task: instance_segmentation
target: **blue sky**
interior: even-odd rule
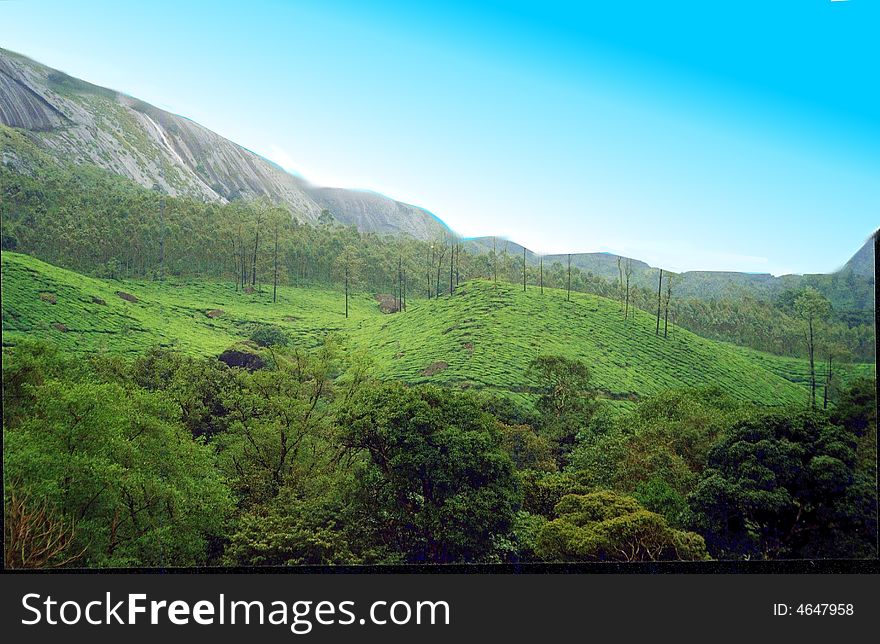
[[[832,271],[851,256],[880,221],[880,4],[875,0],[806,0],[535,2],[222,2],[12,0],[0,2],[0,44],[81,78],[125,92],[195,120],[319,184],[370,189],[428,208],[465,236],[501,234],[542,252],[610,251],[633,256],[673,270],[708,269],[781,273]]]

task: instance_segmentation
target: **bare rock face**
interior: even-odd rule
[[[429,212],[374,193],[316,187],[284,171],[278,166],[190,120],[106,88],[99,87],[44,66],[22,56],[0,49],[0,124],[27,131],[32,139],[56,158],[93,164],[128,178],[148,188],[157,187],[171,196],[187,196],[222,203],[238,199],[264,198],[287,207],[300,221],[316,222],[325,208],[336,222],[373,232],[403,234],[422,239],[434,237],[447,227]]]

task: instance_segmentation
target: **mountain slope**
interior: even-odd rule
[[[29,256],[2,252],[3,296],[2,300],[3,344],[14,344],[23,338],[48,338],[69,352],[139,353],[154,345],[170,346],[195,355],[216,355],[234,343],[246,339],[258,324],[274,324],[284,329],[300,347],[316,346],[329,332],[337,335],[345,348],[368,350],[376,376],[414,382],[432,382],[452,387],[485,389],[515,396],[529,396],[528,363],[539,354],[559,354],[587,361],[603,397],[621,403],[668,388],[718,384],[737,398],[773,405],[806,401],[806,361],[774,356],[708,340],[676,327],[668,340],[654,336],[653,317],[638,310],[630,322],[623,322],[618,303],[601,297],[576,293],[568,303],[563,292],[547,288],[543,297],[535,288],[523,293],[513,285],[474,281],[462,285],[454,296],[431,300],[413,300],[404,314],[381,314],[374,299],[361,293],[350,298],[350,317],[345,319],[342,293],[327,289],[279,287],[278,304],[271,303],[271,292],[247,294],[236,292],[232,284],[206,281],[119,281],[95,279],[47,264]],[[855,365],[848,370],[867,374],[873,366]]]
[[[0,123],[24,131],[42,148],[58,158],[97,165],[131,179],[144,186],[158,188],[171,195],[223,202],[234,199],[264,197],[288,207],[302,221],[316,221],[324,209],[329,209],[336,221],[369,231],[405,233],[424,240],[446,230],[445,225],[425,210],[375,194],[339,189],[320,189],[282,170],[278,166],[190,120],[155,107],[134,98],[77,79],[0,48]]]

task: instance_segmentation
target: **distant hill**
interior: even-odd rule
[[[303,221],[317,221],[323,209],[329,210],[336,221],[368,231],[407,234],[424,240],[447,230],[441,221],[425,210],[370,192],[320,188],[290,174],[273,163],[194,122],[118,92],[85,82],[0,48],[0,123],[24,131],[41,148],[60,159],[93,164],[126,177],[148,188],[157,187],[168,194],[221,202],[243,198],[265,197],[288,208]]]
[[[869,239],[853,257],[838,271],[828,274],[818,274],[774,276],[769,274],[716,271],[690,271],[676,274],[674,280],[676,297],[703,299],[714,299],[747,295],[758,299],[773,300],[787,290],[797,290],[810,285],[822,291],[839,311],[873,311],[874,258],[873,242]],[[572,253],[571,258],[572,266],[615,282],[619,277],[618,256],[611,253]],[[521,258],[524,246],[503,238],[479,237],[466,240],[466,248],[475,253],[490,253],[495,248],[498,255]],[[653,267],[642,261],[630,258],[632,270],[632,283],[638,287],[656,289],[660,267]],[[567,254],[543,255],[545,268],[556,262],[567,265]],[[526,261],[533,265],[539,263],[540,255],[526,249]]]

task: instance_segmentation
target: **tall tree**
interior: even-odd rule
[[[436,286],[435,297],[439,298],[440,293],[441,277],[442,263],[447,251],[447,245],[445,237],[439,243],[436,256],[437,263],[436,274]]]
[[[397,283],[397,311],[400,312],[403,310],[403,279],[402,258],[400,255],[398,258]]]
[[[815,363],[816,345],[816,326],[827,317],[831,310],[830,303],[819,291],[812,287],[807,287],[795,301],[795,309],[805,324],[804,336],[807,345],[810,373],[810,385],[811,407],[816,408],[816,391],[817,387]]]
[[[659,272],[659,276],[657,296],[657,307],[656,324],[656,328],[655,335],[659,337],[660,324],[661,308],[661,301],[663,278],[663,269],[661,268]]]
[[[276,221],[274,229],[275,237],[274,241],[273,264],[273,303],[277,301],[278,268],[278,253],[279,231],[279,223]]]
[[[625,320],[627,320],[629,315],[630,293],[630,284],[632,273],[632,261],[628,257],[625,262],[624,275],[625,273]]]
[[[455,264],[456,244],[454,238],[450,245],[451,251],[449,271],[449,292],[452,296],[454,292],[454,268]]]
[[[494,285],[497,289],[497,256],[496,237],[493,236],[492,240],[493,244],[492,257],[492,263],[493,279]]]
[[[164,280],[165,254],[165,239],[166,231],[164,213],[165,215],[165,198],[164,195],[160,197],[159,211],[160,215],[159,219],[160,231],[159,260],[160,260],[159,277],[160,281]]]
[[[543,254],[540,258],[540,278],[539,276],[540,284],[540,292],[543,296]]]
[[[522,268],[523,282],[523,292],[527,291],[526,290],[526,250],[523,246],[523,264]]]
[[[255,213],[254,230],[254,246],[252,258],[251,283],[252,287],[256,285],[257,271],[257,258],[259,246],[260,232],[262,225],[262,208],[257,208]]]
[[[667,273],[666,286],[666,292],[664,302],[664,338],[668,338],[669,316],[669,308],[672,295],[673,281],[673,276]]]
[[[360,273],[361,259],[356,247],[349,243],[343,250],[337,258],[336,263],[336,272],[342,280],[344,289],[345,307],[345,317],[349,318],[349,301],[351,290],[359,280]]]
[[[427,288],[426,295],[427,299],[431,299],[432,295],[432,273],[434,262],[434,243],[430,243],[430,253],[425,255],[428,259],[427,272],[426,270],[427,278]]]
[[[567,256],[568,263],[567,276],[567,301],[570,301],[571,283],[571,256],[570,252]]]

